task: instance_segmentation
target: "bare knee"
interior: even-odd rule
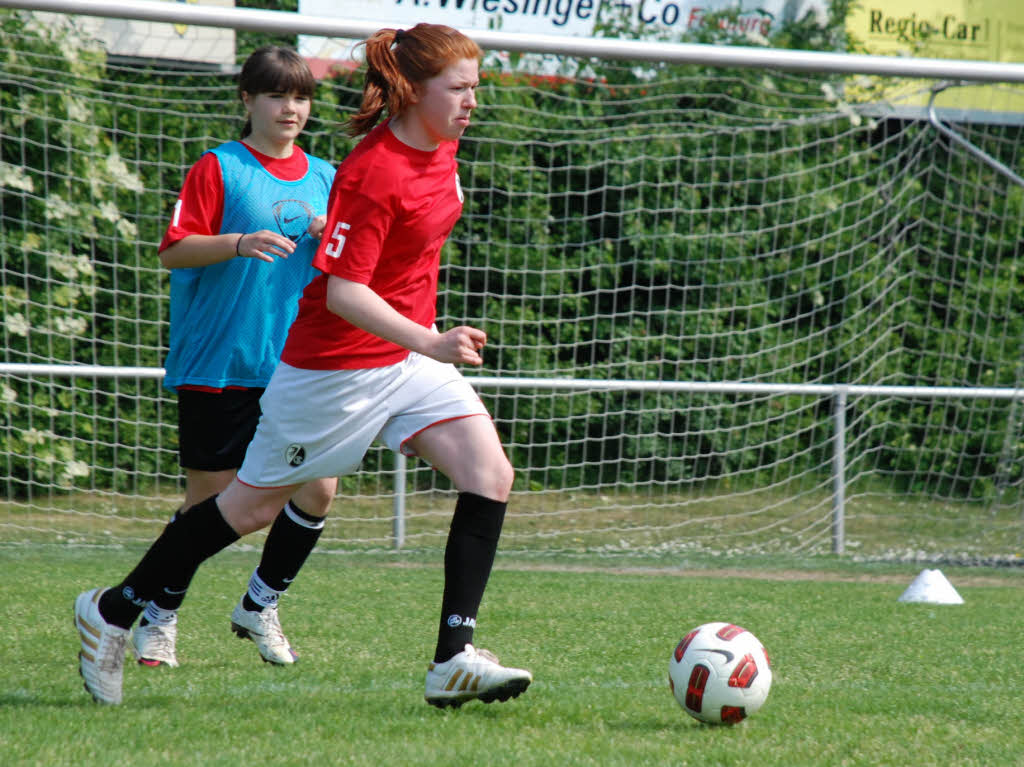
[[[491,421],[481,417],[467,417],[441,423],[424,430],[409,441],[415,453],[446,475],[460,492],[469,492],[503,502],[509,498],[514,479],[514,470],[502,446]]]
[[[507,501],[513,486],[515,475],[514,469],[510,462],[506,459],[504,462],[499,478],[502,494],[499,499],[503,501]]]
[[[323,517],[328,514],[335,495],[337,484],[337,478],[330,478],[311,481],[299,487],[292,496],[293,501],[304,512],[315,517]]]
[[[484,467],[471,479],[467,482],[467,486],[458,488],[462,490],[466,490],[491,499],[504,502],[509,499],[514,480],[514,470],[510,462],[502,454],[502,460],[493,462],[490,466]]]
[[[236,471],[232,469],[220,471],[206,471],[191,469],[185,469],[186,479],[185,496],[182,508],[186,509],[201,502],[212,495],[220,494],[229,486],[236,475]]]
[[[218,496],[218,505],[225,520],[240,537],[269,526],[275,519],[280,511],[279,504],[255,503],[241,507],[229,502],[222,501],[222,496]]]
[[[269,526],[275,519],[294,488],[258,489],[243,485],[236,480],[217,496],[217,505],[225,521],[241,536]]]

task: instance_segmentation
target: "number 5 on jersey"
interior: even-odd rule
[[[326,255],[333,258],[337,258],[340,256],[346,240],[345,233],[351,228],[350,224],[343,222],[338,222],[335,227],[325,247],[325,251]]]

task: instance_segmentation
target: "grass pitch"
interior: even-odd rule
[[[752,571],[742,563],[675,570],[659,566],[610,569],[499,557],[480,617],[477,641],[510,663],[532,669],[536,681],[522,697],[507,703],[440,711],[423,702],[423,678],[434,644],[441,588],[440,556],[314,554],[282,604],[282,624],[302,658],[294,668],[277,668],[261,663],[253,645],[229,632],[229,616],[259,555],[252,551],[226,551],[201,567],[180,617],[177,670],[125,666],[125,704],[108,708],[94,704],[78,678],[71,602],[81,589],[114,583],[136,563],[142,549],[0,545],[4,639],[0,655],[0,761],[5,765],[661,765],[793,767],[797,765],[1016,765],[1024,745],[1024,643],[1019,622],[1024,610],[1024,583],[1020,569],[942,569],[966,601],[956,606],[900,603],[898,597],[921,568],[913,565],[857,566],[822,557],[800,568]],[[687,629],[713,620],[734,621],[757,634],[774,662],[774,686],[762,710],[736,727],[701,726],[678,707],[667,686],[668,657]]]

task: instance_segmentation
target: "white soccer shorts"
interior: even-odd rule
[[[468,416],[489,415],[480,398],[454,366],[412,352],[402,363],[382,368],[330,371],[306,370],[279,363],[261,399],[262,415],[237,479],[253,487],[276,487],[303,483],[314,479],[348,475],[356,470],[375,438],[395,452],[414,455],[406,442],[431,425]]]

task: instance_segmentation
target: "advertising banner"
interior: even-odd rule
[[[395,28],[411,27],[420,22],[444,24],[465,30],[472,29],[561,36],[593,36],[599,20],[624,19],[630,28],[637,30],[640,38],[668,34],[675,40],[710,23],[714,13],[735,9],[739,12],[725,32],[749,36],[754,40],[763,40],[779,25],[813,12],[823,18],[828,0],[358,0],[299,0],[299,10],[301,14],[365,21],[376,21]],[[352,41],[306,36],[300,36],[299,49],[304,56],[315,59],[351,59]]]
[[[778,27],[812,14],[821,24],[826,23],[827,0],[357,0],[298,0],[301,14],[380,23],[383,27],[408,28],[420,22],[442,23],[459,28],[561,36],[594,36],[600,22],[611,18],[624,19],[637,37],[684,40],[714,24],[725,35],[749,39],[752,45],[763,45]],[[846,31],[871,54],[1015,62],[1024,62],[1024,0],[863,0],[851,9]],[[1019,86],[964,86],[955,84],[935,96],[934,105],[947,119],[981,119],[998,122],[1020,122],[1024,117],[1024,90]],[[855,78],[846,87],[849,102],[881,101],[872,111],[921,118],[932,95],[932,82],[895,78],[869,89],[864,78]],[[334,62],[351,62],[356,41],[300,35],[299,50],[312,63],[315,72],[322,73]],[[737,13],[726,20],[714,15],[731,9]]]
[[[887,0],[880,2],[870,0],[854,7],[848,19],[847,30],[857,39],[865,43],[870,53],[908,55],[936,58],[967,59],[1006,62],[1024,62],[1024,5],[1018,0]]]
[[[1024,3],[1020,0],[865,0],[852,10],[847,23],[848,33],[872,54],[1010,62],[1024,62]],[[936,111],[948,120],[971,119],[993,122],[1021,122],[1024,118],[1024,88],[1017,86],[952,85],[934,96]],[[911,116],[921,116],[931,97],[933,83],[918,81],[893,82],[886,84],[886,97],[895,113]],[[857,96],[857,88],[851,88],[850,95]]]

